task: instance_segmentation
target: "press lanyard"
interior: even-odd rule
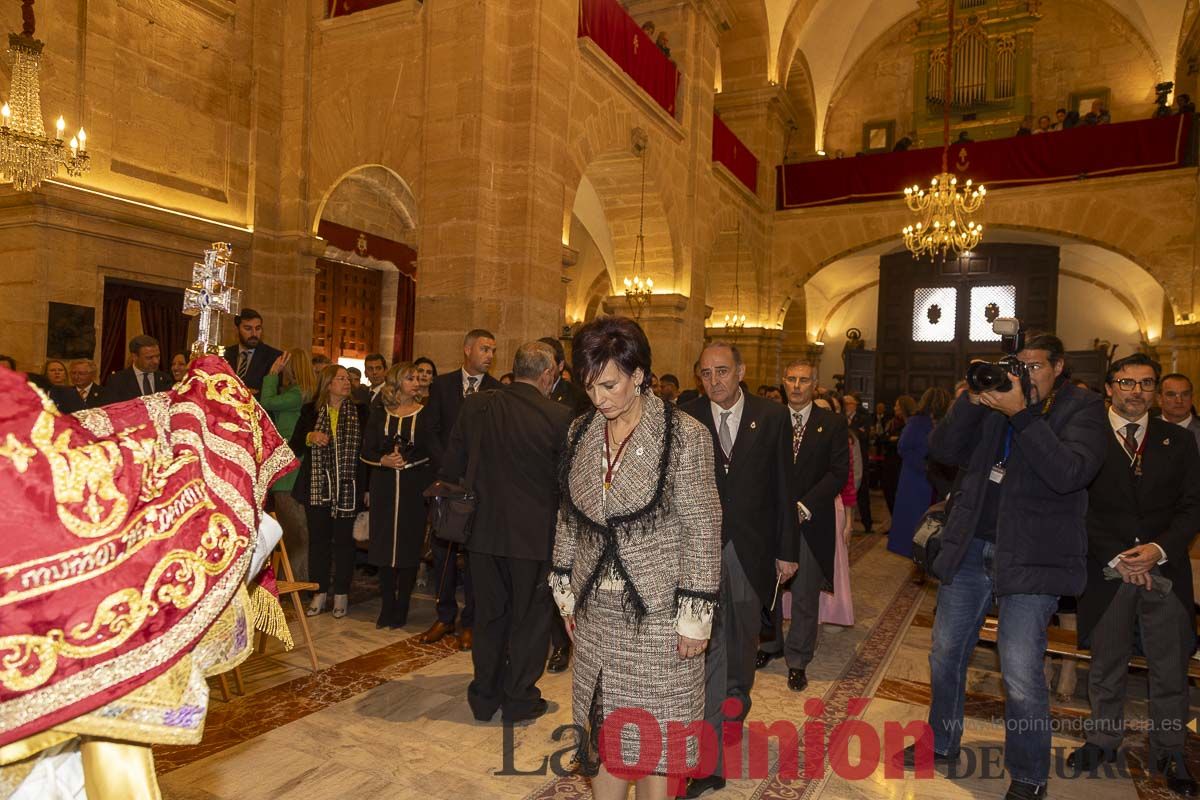
[[[1014,429],[1010,422],[1006,426],[1006,431],[1003,454],[1001,461],[999,463],[1000,466],[1006,466],[1008,460],[1010,455]]]

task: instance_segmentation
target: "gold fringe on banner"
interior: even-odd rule
[[[295,645],[281,605],[277,597],[260,585],[255,585],[250,594],[250,604],[254,628],[259,631],[282,642],[286,651],[290,651]]]

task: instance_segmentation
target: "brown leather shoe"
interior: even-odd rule
[[[459,637],[460,649],[462,651],[471,651],[473,642],[472,628],[465,628],[461,633]]]
[[[454,624],[448,625],[436,620],[430,628],[420,635],[419,641],[423,643],[430,644],[437,642],[447,635],[453,633],[454,629]]]

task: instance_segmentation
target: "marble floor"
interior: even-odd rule
[[[419,597],[404,631],[376,631],[377,601],[357,603],[343,621],[324,615],[311,621],[322,670],[313,675],[302,649],[255,656],[242,668],[248,694],[211,702],[204,740],[197,746],[154,749],[161,787],[166,800],[253,800],[273,798],[528,798],[532,800],[591,797],[585,782],[565,772],[571,744],[570,672],[544,676],[539,684],[552,710],[531,724],[512,726],[475,722],[464,700],[472,669],[470,655],[443,645],[419,645],[414,637],[433,620],[432,602]],[[784,721],[806,733],[823,724],[828,732],[850,719],[867,723],[844,726],[848,745],[831,745],[825,775],[799,761],[799,775],[780,777],[777,739],[746,759],[749,778],[730,781],[725,791],[705,796],[725,799],[1002,798],[1009,782],[1001,773],[1003,701],[994,649],[977,647],[970,668],[964,744],[975,762],[960,778],[896,776],[871,752],[882,731],[925,718],[929,695],[927,659],[935,589],[915,583],[909,562],[886,551],[886,536],[855,535],[851,550],[856,626],[823,631],[805,693],[787,691],[785,666],[778,660],[758,673],[750,718],[768,724]],[[1145,774],[1145,734],[1134,734],[1125,764],[1108,779],[1051,777],[1050,797],[1085,800],[1171,797],[1160,781]],[[1086,671],[1080,670],[1076,697],[1055,704],[1055,745],[1062,758],[1080,743],[1079,722],[1085,714]],[[1145,680],[1135,673],[1130,690],[1129,717],[1144,713]]]

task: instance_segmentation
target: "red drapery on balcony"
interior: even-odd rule
[[[1181,166],[1188,160],[1192,115],[1180,115],[1142,121],[1076,128],[1046,134],[950,145],[950,172],[986,185],[988,189],[1034,183],[1045,183],[1149,171]],[[777,166],[777,208],[786,209],[902,197],[904,186],[924,185],[941,170],[941,147]]]
[[[617,0],[580,0],[578,36],[591,38],[606,54],[663,108],[674,118],[679,74],[677,68],[659,49],[654,42],[628,14]]]
[[[712,144],[712,160],[721,163],[753,193],[757,191],[757,176],[758,160],[720,118],[714,114],[713,119]]]

